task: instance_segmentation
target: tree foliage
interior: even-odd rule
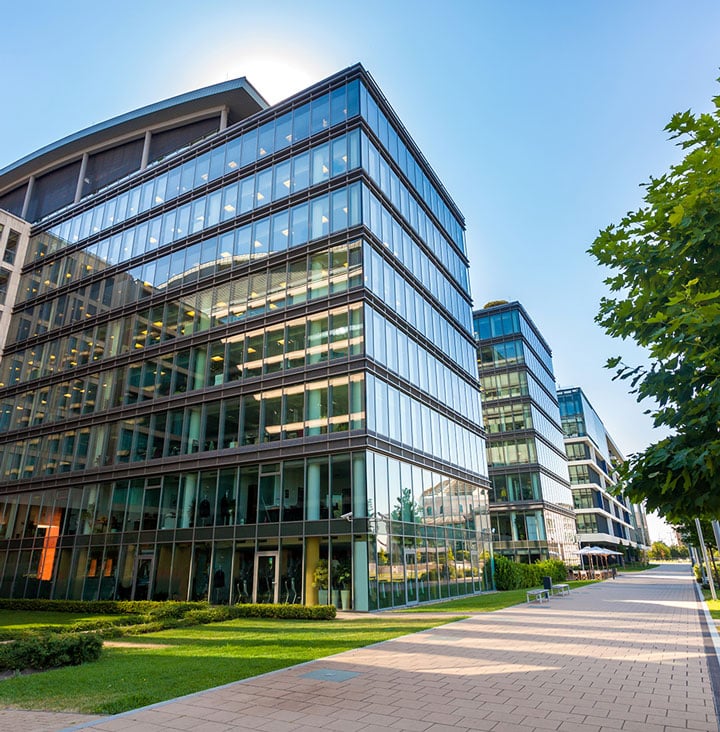
[[[648,556],[650,559],[659,560],[669,560],[671,557],[671,551],[668,545],[661,541],[656,541],[652,543]]]
[[[645,184],[644,205],[599,233],[589,252],[612,272],[605,281],[612,295],[602,299],[597,320],[611,336],[634,340],[649,351],[649,366],[627,366],[618,358],[609,359],[607,366],[616,371],[615,378],[627,380],[638,401],[647,399],[653,402],[652,414],[655,426],[669,428],[671,435],[649,446],[644,452],[631,456],[622,471],[624,492],[636,503],[646,499],[648,508],[677,521],[690,516],[720,516],[720,493],[717,483],[720,464],[720,254],[720,96],[712,113],[696,115],[688,111],[674,115],[666,129],[686,156],[666,174]]]
[[[696,547],[700,546],[699,538],[697,532],[694,520],[688,520],[678,524],[673,527],[682,540],[684,545],[690,545]],[[710,520],[701,520],[701,529],[706,547],[711,551],[718,548]]]

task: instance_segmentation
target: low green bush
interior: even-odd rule
[[[28,669],[41,670],[74,665],[97,660],[102,650],[102,639],[94,634],[69,634],[38,635],[17,640],[0,646],[0,670],[21,670]]]
[[[196,609],[207,607],[207,602],[144,601],[90,601],[68,600],[20,599],[0,599],[0,610],[51,612],[64,612],[78,614],[132,615],[144,615],[157,611],[161,613],[170,612],[175,612],[175,608]]]
[[[542,586],[544,576],[550,576],[554,583],[564,582],[567,576],[567,569],[564,563],[558,560],[543,560],[531,565],[516,562],[506,557],[499,555],[494,558],[495,568],[495,586],[498,591],[514,590]]]
[[[335,618],[337,611],[335,606],[329,605],[308,606],[293,604],[239,604],[229,608],[233,618],[242,617],[318,620],[330,620]]]
[[[310,606],[283,604],[240,604],[233,606],[212,606],[202,602],[176,602],[172,601],[154,602],[99,602],[24,600],[0,600],[0,609],[31,611],[42,611],[107,613],[108,617],[84,621],[80,620],[65,626],[47,626],[38,631],[45,635],[61,635],[71,633],[97,633],[106,639],[149,633],[177,627],[185,627],[246,617],[310,620],[329,620],[336,617],[336,608],[330,605]],[[0,640],[37,637],[38,627],[28,631],[13,631],[4,635],[0,629]]]

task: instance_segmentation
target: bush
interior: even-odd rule
[[[516,567],[520,566],[510,559],[501,555],[495,556],[495,586],[498,591],[505,591],[519,589],[521,585],[520,570]]]
[[[30,669],[41,670],[79,664],[99,659],[102,647],[102,639],[95,634],[56,634],[52,635],[38,635],[14,641],[0,647],[0,670],[17,670]]]
[[[75,622],[67,626],[49,626],[42,628],[41,633],[46,636],[68,635],[68,631],[75,633],[94,632],[107,639],[155,632],[178,627],[186,627],[215,622],[221,622],[242,617],[311,620],[329,620],[336,617],[336,609],[333,605],[311,606],[283,604],[240,604],[233,606],[211,606],[202,602],[124,602],[92,602],[29,600],[0,600],[0,609],[71,612],[102,613],[108,605],[110,617]],[[24,640],[38,637],[38,628],[31,631],[14,631],[5,633],[0,629],[0,640],[19,638]],[[124,611],[122,616],[111,614]]]
[[[64,612],[78,614],[129,615],[144,615],[154,612],[164,613],[169,612],[178,612],[177,608],[184,608],[182,612],[192,609],[197,609],[207,607],[207,603],[203,602],[135,601],[91,601],[28,599],[0,599],[0,610]]]
[[[550,576],[554,583],[564,582],[567,576],[567,569],[564,563],[558,560],[543,560],[532,565],[516,562],[499,554],[495,559],[495,583],[496,589],[501,591],[521,589],[541,586],[543,577]]]
[[[562,561],[553,559],[540,561],[535,563],[534,567],[538,569],[541,584],[543,576],[550,576],[554,583],[561,583],[566,581],[567,577],[567,567]]]

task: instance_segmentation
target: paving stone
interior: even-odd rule
[[[584,588],[540,607],[525,604],[492,613],[481,613],[444,628],[386,642],[125,714],[108,718],[0,710],[0,732],[78,730],[89,732],[166,732],[190,730],[194,732],[286,732],[378,732],[383,729],[422,732],[462,732],[469,730],[492,732],[670,732],[675,730],[717,732],[718,726],[700,613],[689,565],[670,565],[646,572],[626,575]]]

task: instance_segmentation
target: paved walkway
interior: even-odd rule
[[[453,732],[476,730],[499,732],[609,732],[619,730],[633,732],[694,730],[718,732],[715,704],[720,669],[687,565],[667,566],[643,573],[631,574],[573,591],[569,597],[554,597],[550,603],[516,606],[419,633],[116,716],[66,728],[91,732],[165,732],[169,730],[287,732],[411,730],[415,732]],[[17,715],[13,731],[51,729],[27,725]]]

